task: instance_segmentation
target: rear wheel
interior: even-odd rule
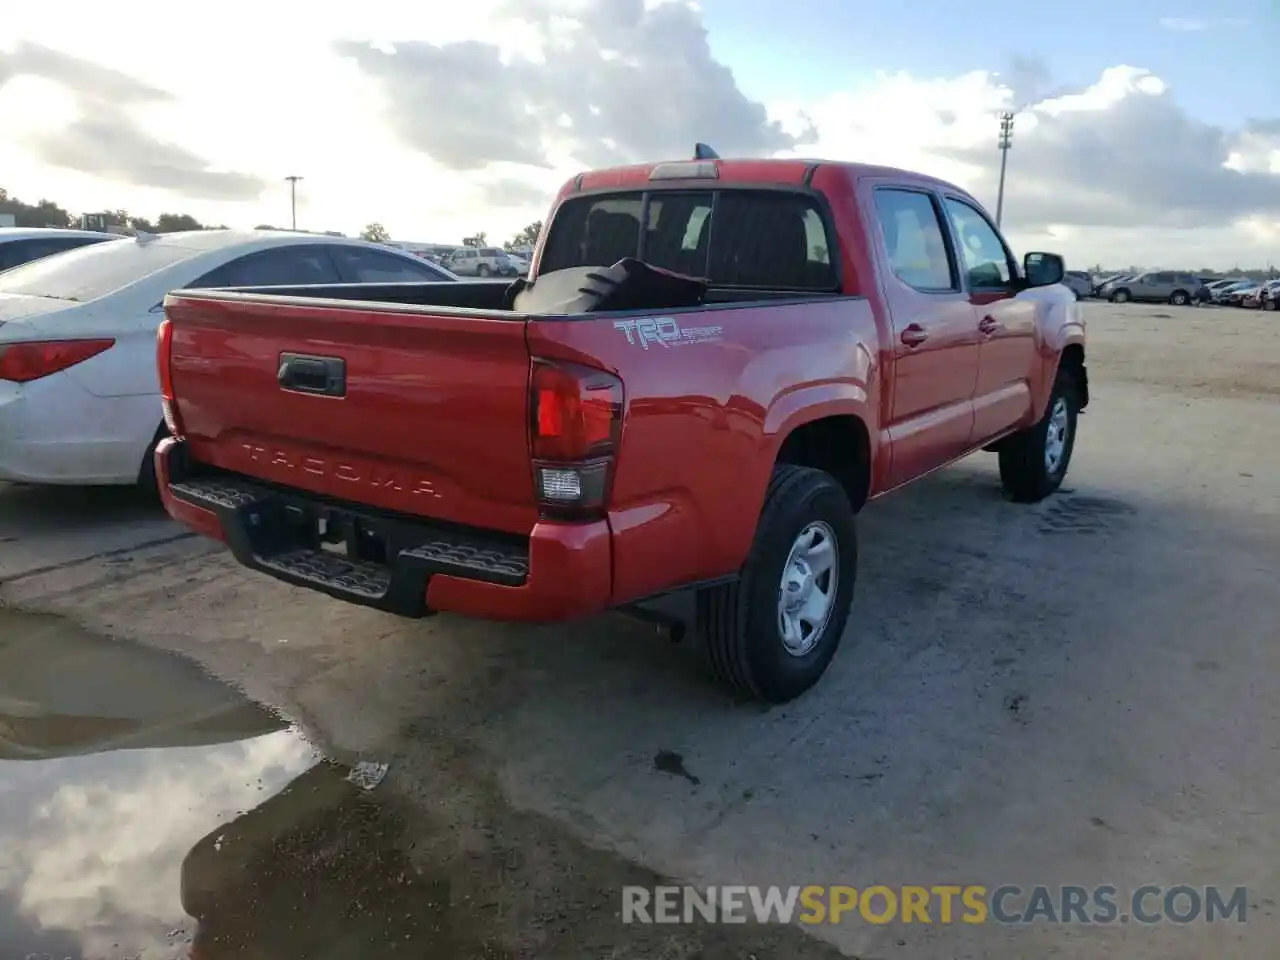
[[[140,491],[149,498],[159,498],[158,481],[155,469],[155,454],[158,444],[169,433],[162,422],[144,454],[142,462],[140,466],[137,485]]]
[[[1273,311],[1277,310],[1277,304],[1274,297],[1268,297],[1267,299],[1263,300],[1261,306],[1264,311]]]
[[[486,264],[480,264],[477,268],[477,276],[482,277],[488,277],[491,272],[489,266]]]
[[[1181,290],[1177,290],[1170,296],[1170,304],[1177,306],[1186,306],[1190,301],[1190,295],[1185,291]]]
[[[703,638],[708,665],[718,681],[737,694],[769,702],[788,702],[811,688],[826,671],[840,643],[850,611],[856,578],[857,546],[855,514],[844,490],[831,475],[809,468],[781,464],[774,469],[750,554],[736,583],[702,590],[697,597],[697,626]]]
[[[1079,408],[1074,378],[1069,371],[1060,371],[1058,375],[1044,415],[1036,424],[1008,438],[999,448],[999,467],[1002,485],[1013,500],[1019,502],[1038,502],[1056,491],[1060,486],[1067,472],[1074,446]]]

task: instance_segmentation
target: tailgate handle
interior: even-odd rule
[[[346,388],[345,361],[341,358],[303,355],[294,353],[281,353],[277,379],[282,390],[337,397],[345,396]]]

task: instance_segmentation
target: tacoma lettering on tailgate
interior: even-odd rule
[[[251,462],[322,477],[329,477],[349,483],[400,492],[407,491],[413,494],[440,499],[441,495],[431,480],[415,476],[407,471],[383,465],[356,465],[336,460],[328,460],[310,455],[297,455],[278,448],[246,443],[242,447]]]

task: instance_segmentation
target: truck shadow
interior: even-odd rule
[[[138,488],[127,486],[92,486],[88,487],[23,485],[0,482],[0,516],[33,532],[70,527],[82,528],[127,523],[165,517],[164,511],[158,499],[145,494]]]
[[[866,509],[860,521],[859,579],[853,617],[832,670],[812,692],[788,709],[737,704],[717,689],[699,669],[699,639],[692,632],[692,597],[682,596],[659,601],[654,607],[691,623],[685,642],[671,643],[663,629],[619,614],[567,625],[514,629],[440,617],[430,642],[447,644],[440,666],[451,674],[462,660],[483,673],[489,704],[442,703],[442,713],[458,710],[495,717],[508,715],[529,697],[543,704],[550,694],[567,708],[575,703],[596,715],[614,704],[740,718],[743,712],[807,712],[837,695],[833,690],[866,673],[869,662],[888,671],[887,650],[901,663],[925,648],[942,644],[957,653],[984,641],[995,651],[1002,640],[1032,622],[1046,639],[1051,628],[1070,629],[1082,590],[1095,590],[1101,570],[1141,570],[1160,544],[1159,506],[1132,503],[1107,493],[1068,489],[1036,506],[1006,503],[992,470],[961,467],[945,471]],[[610,691],[609,703],[599,702],[602,684]],[[948,623],[946,636],[934,629],[940,619]]]

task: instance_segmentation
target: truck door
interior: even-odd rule
[[[974,323],[981,343],[976,387],[973,398],[974,420],[970,446],[982,444],[1025,420],[1032,413],[1031,377],[1039,368],[1036,337],[1037,313],[1043,306],[1035,297],[1017,298],[1017,264],[999,233],[983,212],[970,202],[957,196],[946,196],[944,203],[958,255]]]
[[[939,198],[928,189],[888,185],[874,187],[875,208],[880,227],[882,288],[891,314],[893,337],[892,399],[890,406],[889,429],[892,457],[887,486],[902,484],[963,454],[968,449],[973,423],[973,398],[979,361],[979,338],[970,304],[962,288],[956,261],[950,250]]]

